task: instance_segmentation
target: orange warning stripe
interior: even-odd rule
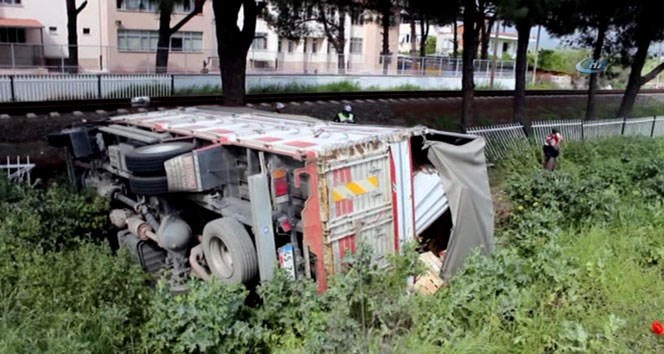
[[[343,200],[368,193],[374,191],[378,188],[379,182],[378,176],[371,176],[365,179],[353,181],[346,184],[334,187],[332,195],[334,202],[338,202]]]

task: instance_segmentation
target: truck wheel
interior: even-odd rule
[[[167,143],[143,146],[129,151],[125,154],[125,158],[127,169],[131,172],[137,174],[151,174],[156,173],[165,174],[164,162],[172,158],[188,152],[194,149],[194,144],[186,142],[173,142]]]
[[[166,176],[150,177],[145,177],[133,176],[129,178],[129,186],[131,191],[136,194],[141,195],[159,195],[163,194],[168,193],[168,185]]]
[[[206,261],[212,273],[220,280],[225,283],[231,284],[246,283],[255,277],[258,273],[258,263],[256,250],[249,234],[241,223],[234,219],[230,218],[220,218],[207,223],[203,231],[203,249]]]

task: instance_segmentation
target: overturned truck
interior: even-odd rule
[[[110,220],[120,230],[117,235],[120,244],[129,248],[145,270],[157,274],[169,268],[171,285],[175,290],[184,289],[190,274],[206,280],[217,278],[223,282],[248,284],[270,280],[279,266],[294,279],[311,278],[323,292],[330,276],[341,271],[344,257],[361,243],[370,246],[377,262],[383,262],[409,240],[419,240],[424,248],[444,257],[441,277],[450,277],[473,248],[479,247],[487,254],[493,247],[493,214],[483,149],[485,144],[480,137],[431,130],[425,127],[409,128],[338,124],[301,116],[279,114],[245,108],[225,108],[209,106],[117,116],[103,122],[68,129],[49,135],[49,144],[66,148],[70,158],[69,170],[72,181],[83,187],[95,188],[98,193],[114,200]]]

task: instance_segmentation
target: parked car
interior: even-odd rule
[[[320,291],[325,291],[330,276],[341,271],[345,255],[355,251],[361,241],[371,247],[377,263],[386,263],[386,257],[397,252],[406,241],[415,240],[428,245],[422,252],[434,250],[436,255],[446,252],[441,275],[451,275],[474,247],[481,247],[489,253],[493,246],[493,215],[483,151],[484,143],[480,137],[438,131],[419,126],[410,128],[339,124],[302,116],[282,114],[244,108],[224,108],[211,106],[132,114],[114,117],[104,122],[66,130],[49,135],[49,144],[66,148],[71,158],[70,173],[72,180],[114,200],[109,219],[118,229],[118,242],[130,249],[145,270],[156,274],[166,269],[171,269],[171,285],[176,290],[184,289],[189,276],[194,275],[206,280],[215,277],[225,283],[247,283],[272,280],[277,267],[283,268],[293,279],[308,278],[315,280]]]

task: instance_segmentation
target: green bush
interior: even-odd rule
[[[662,353],[664,342],[649,331],[651,321],[664,318],[664,238],[660,237],[664,227],[664,142],[657,140],[622,138],[564,145],[558,172],[543,171],[537,159],[539,149],[515,152],[492,173],[493,182],[508,195],[512,209],[496,231],[496,249],[489,258],[476,252],[442,290],[428,297],[412,294],[405,279],[423,270],[410,243],[400,256],[388,258],[389,268],[379,267],[364,244],[345,260],[346,271],[329,279],[329,289],[321,295],[311,280],[292,281],[280,270],[274,279],[251,292],[243,288],[192,280],[188,294],[172,294],[162,281],[154,291],[145,286],[145,276],[124,253],[114,257],[98,243],[103,221],[98,213],[106,204],[88,195],[75,195],[58,188],[41,191],[0,184],[0,263],[0,306],[0,352],[261,353]]]

